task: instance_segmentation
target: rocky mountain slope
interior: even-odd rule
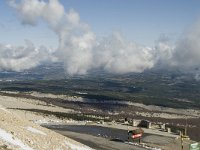
[[[22,118],[13,112],[4,108],[4,107],[0,106],[0,149],[6,149],[4,150],[10,149],[31,150],[35,149],[40,150],[69,150],[87,150],[92,149],[86,146],[71,139],[65,137],[59,134],[26,120]]]

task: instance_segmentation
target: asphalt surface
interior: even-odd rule
[[[128,138],[128,133],[126,130],[110,128],[102,127],[98,126],[86,125],[47,125],[49,126],[44,126],[46,127],[57,132],[61,134],[77,141],[91,147],[92,148],[100,150],[111,150],[109,149],[118,150],[122,150],[120,149],[129,150],[146,150],[146,149],[140,146],[130,145],[132,144],[127,144]],[[148,135],[144,135],[145,138]],[[138,141],[137,139],[136,143]]]

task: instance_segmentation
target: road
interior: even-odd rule
[[[124,149],[129,150],[145,150],[147,149],[140,146],[137,146],[129,144],[124,143],[125,141],[127,142],[127,130],[108,128],[96,126],[92,126],[88,125],[89,126],[81,125],[50,125],[52,126],[48,126],[48,128],[53,130],[63,135],[73,139],[86,145],[91,147],[92,148],[100,150],[109,150],[111,149],[116,150],[120,150]]]

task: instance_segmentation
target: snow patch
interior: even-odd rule
[[[32,127],[27,127],[26,129],[31,132],[43,135],[45,135],[47,134],[39,130]]]
[[[9,133],[8,133],[4,130],[0,128],[0,138],[5,141],[12,144],[20,147],[21,149],[26,150],[33,150],[33,149],[26,145],[21,141],[19,139],[13,138],[13,135]]]

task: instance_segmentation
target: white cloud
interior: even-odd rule
[[[154,52],[155,52],[156,65],[158,64],[162,66],[163,67],[169,67],[178,68],[184,70],[188,70],[193,69],[200,66],[200,24],[199,22],[194,25],[186,32],[180,37],[174,45],[170,45],[168,41],[164,40],[158,40],[157,44],[156,44]]]
[[[70,23],[74,25],[78,25],[80,21],[80,19],[79,15],[75,10],[71,9],[70,9],[68,13],[66,15],[67,19]]]
[[[67,12],[65,12],[63,7],[58,0],[43,1],[35,0],[24,0],[19,3],[12,1],[12,5],[17,11],[21,17],[23,23],[26,23],[31,25],[35,25],[39,19],[43,19],[59,37],[59,44],[57,53],[59,57],[59,59],[63,61],[65,65],[65,69],[68,74],[84,74],[88,71],[94,68],[102,68],[110,72],[120,73],[135,72],[140,72],[146,69],[153,67],[152,53],[150,53],[151,49],[144,47],[138,45],[132,42],[125,41],[119,33],[113,33],[113,35],[99,42],[97,42],[95,35],[90,29],[86,23],[81,22],[79,14],[75,10],[71,9]]]
[[[25,24],[29,24],[34,25],[37,23],[40,18],[45,19],[49,24],[53,25],[59,21],[60,21],[64,14],[64,7],[60,4],[58,0],[49,0],[49,3],[44,2],[46,1],[34,0],[21,0],[20,5],[18,2],[17,4],[15,0],[10,0],[9,2],[10,6],[11,6],[17,10],[20,15],[21,18],[23,23]]]
[[[122,35],[116,32],[111,35],[111,36],[106,38],[99,43],[96,47],[94,54],[94,62],[97,62],[93,65],[95,65],[102,68],[102,67],[107,71],[117,73],[139,72],[141,72],[145,70],[145,69],[149,69],[153,67],[154,61],[152,57],[151,51],[152,49],[150,48],[141,46],[133,42],[126,41],[122,36]]]
[[[62,4],[57,0],[51,0],[47,1],[41,0],[20,0],[22,1],[9,0],[11,6],[17,10],[23,24],[36,25],[41,19],[55,32],[58,37],[59,43],[56,53],[59,60],[64,62],[66,73],[73,75],[74,74],[85,74],[90,70],[94,68],[100,68],[110,72],[118,73],[141,72],[147,69],[150,69],[156,66],[169,67],[176,67],[189,68],[192,66],[200,66],[200,25],[197,24],[189,31],[174,45],[170,45],[167,37],[163,37],[158,40],[155,46],[151,48],[139,45],[134,42],[127,41],[123,36],[117,32],[97,42],[96,36],[90,29],[89,25],[81,21],[79,14],[73,8],[66,12]],[[27,69],[38,65],[44,60],[49,59],[48,53],[42,51],[47,48],[40,48],[36,50],[33,45],[29,44],[21,49],[16,47],[8,48],[10,54],[3,52],[7,47],[1,46],[1,57],[0,68],[7,68],[15,70]],[[33,64],[26,65],[29,60]],[[16,53],[16,49],[20,49],[20,51]],[[16,65],[13,67],[14,61]],[[36,55],[38,58],[34,59]],[[11,57],[7,57],[8,54]]]
[[[49,50],[42,46],[39,48],[38,49],[34,47],[34,46],[30,41],[26,41],[26,45],[24,46],[19,46],[17,47],[9,45],[0,44],[0,70],[6,70],[21,71],[23,70],[32,68],[37,66],[44,62],[51,60],[54,61],[55,59],[49,51]]]
[[[172,60],[173,60],[173,65],[182,67],[183,68],[187,68],[200,66],[200,30],[200,23],[197,23],[187,32],[185,34],[177,43],[175,48]]]

